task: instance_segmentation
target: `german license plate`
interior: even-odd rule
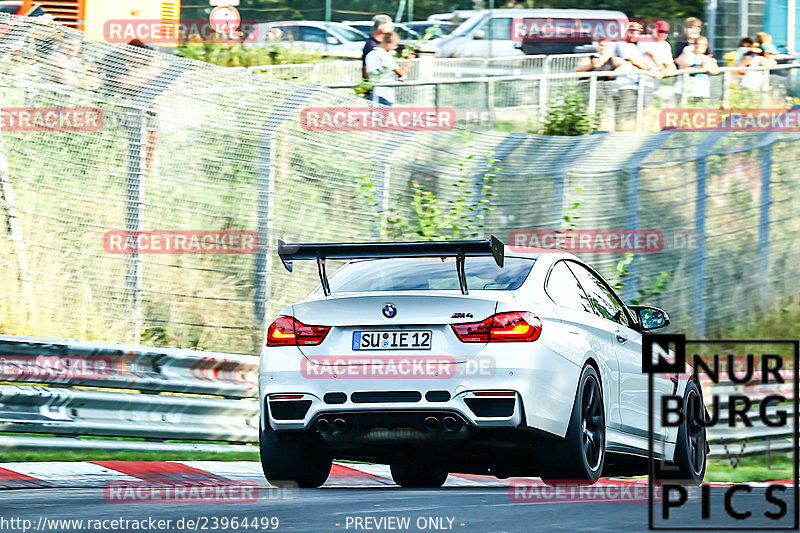
[[[431,339],[432,335],[430,330],[405,330],[401,331],[353,331],[352,346],[353,350],[431,350]]]

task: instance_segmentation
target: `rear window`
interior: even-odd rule
[[[460,290],[454,258],[393,258],[352,262],[343,266],[330,276],[329,281],[332,292],[404,291],[417,290]],[[468,290],[514,290],[519,288],[527,277],[534,264],[534,259],[516,258],[505,258],[503,269],[498,267],[492,257],[466,257],[465,268]]]

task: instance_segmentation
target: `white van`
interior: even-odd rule
[[[572,53],[577,46],[585,45],[607,37],[615,41],[623,39],[628,20],[626,15],[619,11],[567,9],[496,9],[478,12],[445,37],[431,42],[439,57],[501,57],[517,55],[552,54]]]

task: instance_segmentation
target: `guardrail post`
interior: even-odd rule
[[[761,148],[761,172],[760,195],[758,260],[760,288],[760,303],[767,304],[770,298],[770,272],[769,268],[770,250],[770,216],[771,194],[772,150],[772,143]]]
[[[126,259],[126,281],[125,298],[129,312],[130,322],[130,331],[134,342],[140,342],[142,329],[142,309],[141,294],[143,286],[143,274],[141,266],[141,258],[137,249],[138,235],[143,229],[143,218],[142,205],[145,199],[142,164],[144,159],[144,145],[146,136],[145,123],[145,113],[143,109],[127,108],[128,118],[126,125],[128,137],[128,169],[126,183],[127,194],[126,211],[126,228],[128,237],[132,242],[131,250]]]

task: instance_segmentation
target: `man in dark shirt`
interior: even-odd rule
[[[685,36],[680,40],[676,44],[673,51],[675,60],[682,54],[686,47],[693,46],[696,40],[701,36],[702,26],[702,21],[699,19],[694,17],[690,17],[685,20],[684,27]],[[707,55],[714,56],[713,52],[709,44]]]
[[[368,53],[373,49],[379,45],[385,35],[393,32],[394,28],[391,17],[387,15],[376,15],[373,19],[373,24],[372,33],[369,38],[365,43],[363,50],[361,61],[362,61],[362,77],[367,80],[368,76],[366,69],[365,60]]]

